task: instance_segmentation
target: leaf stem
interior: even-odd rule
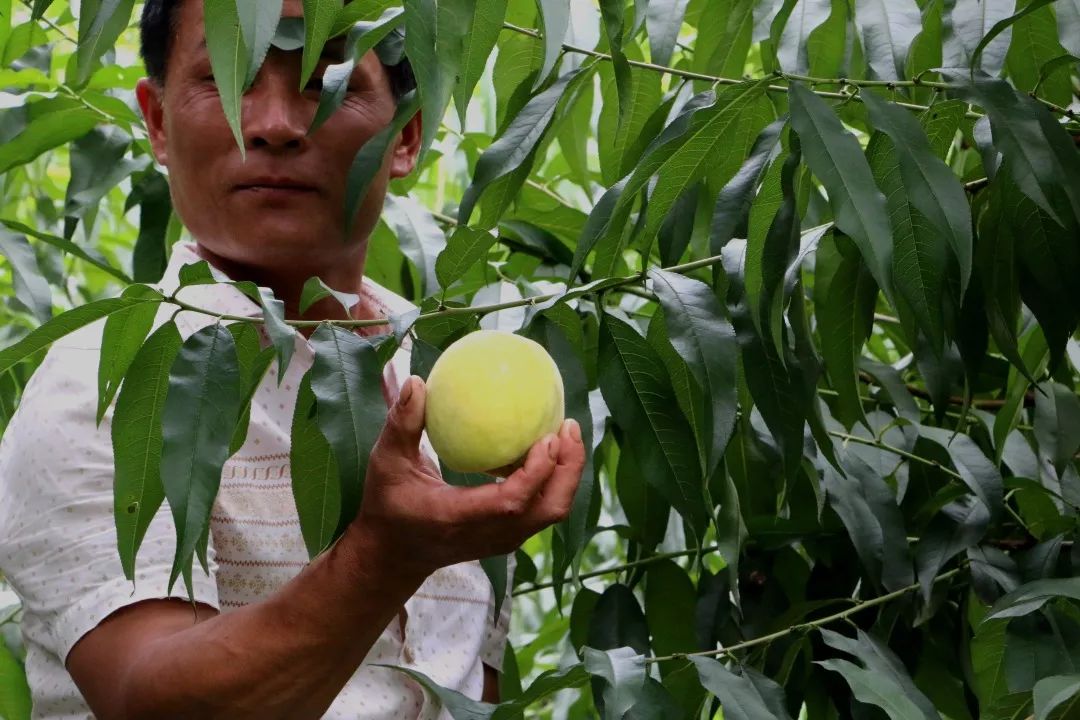
[[[806,632],[851,616],[866,609],[888,603],[920,588],[920,583],[915,583],[882,596],[862,601],[854,601],[858,603],[852,607],[814,621],[794,625],[782,630],[721,649],[690,653],[683,653],[645,659],[645,663],[656,663],[693,657],[732,655],[739,651],[766,644],[796,632]],[[953,577],[961,572],[962,568],[956,568],[938,576],[931,582],[935,584]]]

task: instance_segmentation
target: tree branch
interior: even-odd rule
[[[853,600],[856,604],[852,607],[817,620],[792,626],[782,630],[721,649],[691,653],[683,653],[645,659],[645,663],[656,663],[693,657],[722,656],[732,656],[739,651],[766,644],[796,632],[806,632],[840,620],[844,620],[853,615],[869,608],[885,604],[917,590],[921,587],[918,582],[882,596],[864,601]],[[962,568],[957,568],[934,578],[933,585],[960,574]]]

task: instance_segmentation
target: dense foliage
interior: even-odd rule
[[[1080,716],[1079,402],[1077,391],[1080,254],[1080,1],[1025,0],[521,0],[305,0],[306,24],[276,23],[280,1],[207,0],[210,50],[226,116],[237,125],[240,95],[270,43],[304,48],[307,70],[328,36],[348,32],[356,52],[407,53],[420,89],[400,102],[398,121],[421,109],[429,121],[421,171],[394,185],[371,245],[368,274],[420,308],[315,367],[294,438],[294,477],[334,477],[296,497],[306,543],[317,554],[351,514],[364,458],[347,445],[375,422],[326,388],[352,374],[369,379],[407,333],[414,339],[414,371],[422,375],[447,343],[478,326],[519,330],[547,346],[563,371],[568,413],[580,421],[593,453],[570,520],[526,543],[512,580],[486,562],[495,587],[515,584],[514,630],[498,710],[428,684],[457,717],[700,718],[723,708],[724,718],[1040,718]],[[261,351],[248,324],[229,318],[183,341],[170,326],[146,338],[158,305],[184,303],[154,290],[170,246],[183,234],[132,97],[142,69],[135,52],[135,0],[0,2],[0,335],[0,428],[50,341],[106,317],[101,409],[116,401],[114,426],[130,431],[116,457],[117,522],[125,571],[131,575],[139,539],[164,497],[183,519],[175,575],[192,571],[210,515],[186,511],[192,489],[216,492],[214,468],[134,467],[135,455],[167,456],[206,438],[161,431],[203,411],[238,431],[207,453],[224,459],[242,441],[252,389],[283,352]],[[0,717],[29,717],[17,630],[18,607],[0,611]],[[157,397],[120,382],[199,370],[236,381],[215,398],[173,382],[163,419],[132,424]],[[239,287],[261,305],[275,347],[291,347],[295,333],[273,298],[252,285]],[[388,138],[383,135],[357,155],[349,196],[358,201]],[[317,352],[326,352],[357,323],[326,323],[315,334]],[[325,77],[319,117],[331,114],[345,65]],[[205,265],[188,267],[185,284],[216,282]],[[309,300],[327,292],[313,279]]]

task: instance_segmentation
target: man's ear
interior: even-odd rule
[[[423,128],[422,114],[419,110],[404,127],[398,138],[397,144],[394,149],[391,158],[390,177],[395,178],[404,177],[412,173],[415,168],[422,140]]]
[[[148,136],[155,156],[159,164],[167,167],[168,161],[166,146],[166,136],[164,124],[164,88],[149,78],[143,78],[138,81],[136,88],[136,96],[146,125]]]

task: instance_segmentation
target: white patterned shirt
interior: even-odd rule
[[[187,596],[183,581],[167,591],[175,544],[175,526],[166,500],[152,522],[137,555],[135,586],[125,579],[119,561],[113,512],[112,410],[98,427],[95,422],[98,362],[103,320],[57,341],[35,373],[0,444],[0,568],[24,604],[22,630],[27,649],[26,669],[34,701],[33,718],[56,720],[94,717],[64,666],[67,655],[79,639],[119,608],[148,599]],[[273,364],[255,395],[246,443],[224,466],[219,493],[212,510],[208,576],[196,565],[193,575],[194,599],[226,613],[268,597],[300,572],[308,561],[291,488],[290,432],[298,385],[313,363],[312,347],[298,334],[293,359],[279,385]],[[412,668],[475,699],[481,697],[484,664],[501,670],[509,619],[509,597],[495,622],[493,589],[477,561],[444,568],[432,574],[406,603],[406,615],[390,622],[323,718],[347,720],[449,720],[450,716],[404,673],[370,665],[380,663]],[[180,296],[192,305],[235,316],[259,316],[259,307],[227,284],[184,287]],[[410,302],[365,278],[363,296],[386,318],[415,308]],[[384,394],[391,403],[410,369],[410,344],[406,341],[385,368]],[[177,244],[161,287],[168,292],[175,288],[180,267],[200,260],[193,245]],[[184,338],[215,320],[209,316],[183,311],[175,319]],[[159,312],[159,324],[173,315],[174,306]],[[421,448],[435,458],[425,433]]]

